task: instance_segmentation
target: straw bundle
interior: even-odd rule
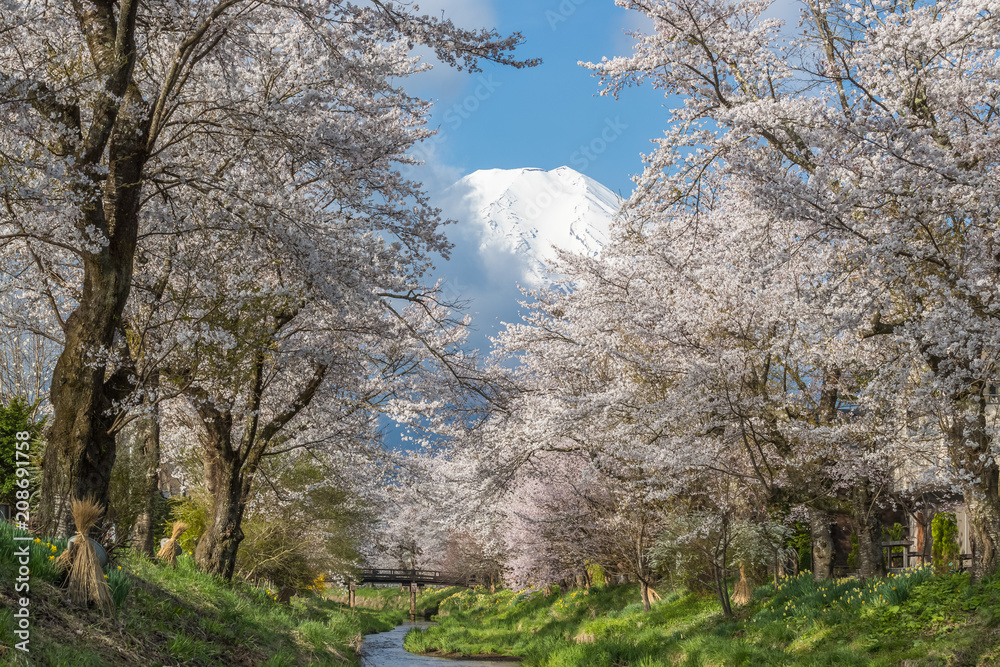
[[[103,514],[103,507],[92,498],[72,500],[71,510],[77,530],[76,538],[56,561],[57,567],[68,572],[68,589],[72,600],[82,605],[92,601],[101,611],[110,612],[113,608],[112,597],[95,549],[88,536],[89,532]]]
[[[743,564],[740,564],[740,579],[735,586],[732,600],[735,605],[742,606],[749,604],[753,598],[753,591],[749,581],[747,578]]]
[[[177,522],[173,524],[172,533],[170,539],[165,543],[157,554],[157,558],[165,561],[170,564],[175,568],[177,563],[176,558],[176,548],[178,538],[185,532],[188,527],[184,522]]]

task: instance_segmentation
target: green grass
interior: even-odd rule
[[[382,610],[360,608],[351,611],[332,599],[316,597],[294,597],[288,606],[277,603],[266,589],[208,576],[198,571],[189,555],[180,557],[176,570],[132,555],[106,567],[116,611],[109,617],[88,609],[67,606],[51,558],[65,548],[65,541],[42,540],[30,543],[32,637],[29,657],[10,648],[15,643],[13,610],[19,593],[14,592],[14,529],[0,521],[0,665],[102,666],[107,665],[227,665],[335,665],[358,664],[357,652],[365,633],[391,630],[407,617],[398,602]],[[435,611],[445,592],[421,595],[423,606]],[[379,593],[388,600],[391,594]]]
[[[409,613],[409,590],[401,591],[398,586],[384,588],[360,587],[356,588],[356,607],[380,610],[398,610]],[[431,588],[425,586],[417,596],[417,616],[427,618],[438,613],[438,607],[442,601],[452,595],[457,591],[466,589],[458,587]],[[334,588],[328,590],[328,595],[339,602],[344,603],[348,600],[348,590],[341,588]]]
[[[521,657],[526,667],[649,667],[717,665],[944,666],[960,665],[981,666],[1000,664],[1000,575],[973,586],[966,575],[933,576],[927,568],[888,578],[866,582],[850,579],[815,582],[807,574],[757,588],[754,601],[731,619],[724,619],[715,600],[683,592],[670,593],[644,614],[634,585],[557,593],[458,592],[441,604],[440,626],[409,632],[404,645],[411,652],[444,655],[504,655]]]
[[[66,547],[66,539],[33,539],[28,542],[30,555],[29,566],[33,576],[49,581],[54,581],[58,575],[53,561]],[[14,558],[15,552],[20,550],[24,542],[16,541],[14,536],[21,537],[29,536],[27,532],[16,528],[11,524],[0,520],[0,576],[4,582],[10,582],[16,574],[19,564]]]

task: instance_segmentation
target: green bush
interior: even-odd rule
[[[114,519],[116,534],[120,536],[131,536],[138,518],[145,506],[146,500],[146,467],[137,441],[134,437],[134,428],[130,428],[127,433],[118,437],[117,452],[109,486],[109,513]]]
[[[44,421],[35,421],[32,417],[38,405],[29,405],[24,399],[16,398],[5,406],[0,406],[0,504],[14,505],[18,477],[16,473],[17,465],[16,433],[27,432],[31,434],[30,454],[33,460],[42,455],[41,433],[44,426]]]
[[[792,538],[788,541],[788,546],[796,551],[798,558],[798,565],[800,573],[812,569],[812,538],[810,529],[808,524],[803,522],[796,522],[794,525],[794,532]]]
[[[170,520],[160,525],[162,532],[157,534],[156,550],[159,548],[159,539],[170,536],[173,523],[179,521],[187,524],[187,529],[177,541],[185,553],[194,553],[198,539],[206,530],[210,517],[207,502],[202,502],[195,496],[176,496],[167,500],[170,506]]]
[[[958,527],[954,514],[945,512],[936,514],[932,522],[933,549],[932,553],[934,569],[937,573],[942,574],[957,569],[959,552],[958,537]]]
[[[311,586],[321,573],[314,565],[310,557],[310,550],[317,547],[304,540],[285,523],[252,518],[243,522],[244,539],[238,551],[236,569],[240,575],[253,582],[269,582],[280,588],[286,587],[301,591]]]
[[[586,565],[586,569],[592,586],[602,586],[606,585],[606,577],[604,569],[599,563],[591,562]]]

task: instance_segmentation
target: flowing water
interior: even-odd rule
[[[373,634],[365,636],[361,654],[364,667],[462,667],[511,665],[517,663],[470,660],[459,660],[425,657],[406,652],[403,646],[403,640],[408,631],[414,627],[424,628],[435,624],[424,622],[403,624],[388,632]]]

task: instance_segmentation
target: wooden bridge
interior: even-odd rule
[[[463,576],[435,570],[397,569],[373,569],[369,568],[360,570],[360,578],[357,583],[361,584],[370,583],[436,585],[474,587],[477,583],[474,576]]]
[[[427,585],[461,586],[470,587],[477,585],[476,578],[472,576],[463,576],[435,570],[397,569],[381,569],[368,568],[360,570],[358,580],[348,585],[349,606],[354,609],[356,602],[356,586],[362,584],[396,584],[409,586],[410,600],[410,617],[415,619],[416,609],[416,597],[420,586]]]

